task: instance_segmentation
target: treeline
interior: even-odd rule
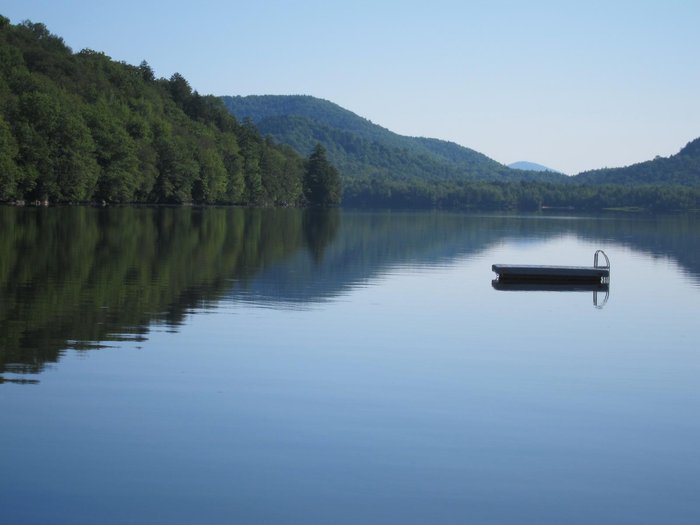
[[[634,207],[657,210],[697,209],[700,180],[700,140],[692,142],[677,155],[615,170],[601,170],[569,178],[560,175],[511,170],[477,152],[445,141],[399,136],[329,102],[309,97],[225,97],[230,109],[257,111],[268,137],[264,139],[251,120],[235,120],[218,97],[199,95],[178,72],[167,79],[157,77],[145,61],[138,66],[117,62],[102,53],[86,49],[74,54],[61,38],[51,34],[43,24],[25,22],[15,25],[0,15],[0,202],[28,201],[180,204],[184,203],[253,205],[257,206],[338,205],[342,194],[345,205],[371,207],[478,209],[537,209],[544,206],[589,209]],[[345,190],[341,190],[338,174],[325,158],[340,169]],[[310,153],[321,156],[322,163],[301,158]],[[279,115],[279,111],[294,111],[300,114]]]
[[[114,61],[104,54],[87,49],[75,53],[42,24],[28,22],[12,25],[6,17],[0,17],[0,202],[17,201],[83,202],[220,203],[260,205],[296,205],[303,201],[304,160],[290,148],[263,138],[251,122],[240,123],[231,116],[217,97],[199,95],[177,72],[169,79],[157,79],[145,60],[138,67]]]
[[[544,208],[568,208],[577,210],[638,209],[661,211],[700,210],[700,187],[673,185],[635,185],[607,184],[603,185],[555,184],[536,182],[460,182],[448,181],[426,182],[417,180],[403,181],[386,178],[368,178],[346,182],[343,200],[345,205],[355,207],[380,208],[432,208],[474,210],[538,210]]]
[[[618,168],[607,168],[590,171],[578,174],[575,178],[576,182],[591,184],[613,183],[618,184],[668,184],[694,186],[700,186],[700,137],[690,142],[676,154],[669,157],[658,157],[652,160]]]

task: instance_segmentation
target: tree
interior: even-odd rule
[[[319,142],[315,147],[308,159],[306,165],[303,182],[303,194],[308,204],[312,206],[328,207],[340,204],[341,198],[341,186],[340,175],[333,165],[327,160],[325,150]]]
[[[261,205],[264,194],[260,162],[260,155],[262,147],[262,140],[251,119],[245,119],[241,128],[240,138],[241,146],[241,151],[243,158],[244,196],[244,203],[252,205]]]
[[[143,60],[138,67],[138,69],[141,75],[143,80],[147,82],[151,82],[155,81],[155,74],[153,70],[146,60]]]
[[[173,99],[180,107],[184,107],[192,97],[192,90],[187,80],[179,73],[174,73],[171,77],[168,84],[168,88]]]
[[[16,196],[18,171],[15,160],[19,151],[10,127],[0,114],[0,202],[12,199]]]

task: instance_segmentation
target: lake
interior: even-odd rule
[[[0,505],[4,524],[525,524],[700,524],[700,217],[696,215],[480,215],[445,213],[158,208],[0,208]],[[493,288],[492,263],[591,265],[595,250],[603,248],[612,261],[609,291],[503,291]]]

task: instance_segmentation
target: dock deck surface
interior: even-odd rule
[[[506,281],[547,282],[601,282],[602,279],[610,277],[610,267],[563,266],[531,265],[493,264],[491,269],[499,275],[499,280]]]

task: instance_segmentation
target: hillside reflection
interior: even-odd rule
[[[156,322],[177,326],[189,310],[208,303],[215,303],[228,291],[245,286],[250,277],[269,265],[285,259],[305,246],[303,215],[297,211],[279,210],[131,208],[101,210],[86,208],[33,209],[0,208],[0,372],[37,373],[48,363],[55,362],[64,348],[91,349],[106,339],[143,339],[151,323]],[[321,254],[325,240],[315,237],[313,251]]]
[[[560,217],[554,220],[536,216],[478,216],[433,212],[421,213],[276,210],[252,210],[228,208],[139,208],[93,209],[89,208],[23,209],[0,207],[0,373],[21,376],[40,373],[48,363],[57,362],[65,349],[87,350],[100,347],[101,341],[144,340],[155,322],[176,329],[189,312],[227,299],[302,306],[335,297],[395,266],[445,263],[458,256],[473,255],[508,239],[545,238],[569,234],[595,242],[612,242],[649,254],[675,259],[694,280],[700,283],[700,249],[697,216],[596,218]]]

